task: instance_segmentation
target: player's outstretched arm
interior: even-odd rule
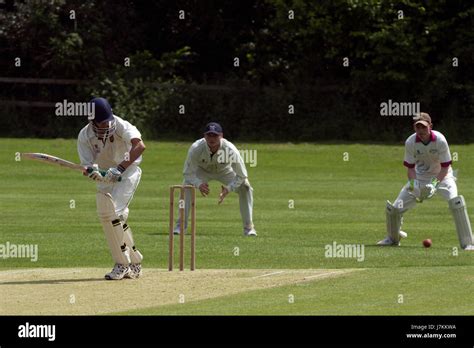
[[[447,174],[448,174],[449,168],[451,166],[446,166],[448,167],[441,167],[440,173],[438,174],[436,178],[439,182],[443,181]]]
[[[225,186],[222,186],[221,188],[221,192],[219,196],[218,204],[221,204],[227,195],[228,195],[229,191]]]
[[[407,175],[409,180],[415,180],[416,178],[416,173],[415,168],[407,168]]]
[[[119,171],[122,167],[123,169],[122,173],[126,169],[136,160],[141,156],[144,151],[145,151],[146,147],[144,143],[141,139],[135,138],[131,140],[132,147],[129,153],[128,159],[123,161],[122,161],[118,166]]]
[[[196,175],[198,167],[198,163],[199,155],[196,151],[194,144],[188,150],[187,157],[184,164],[183,173],[184,178],[185,182],[194,186],[198,188],[203,196],[209,195],[209,188],[208,184],[204,182]]]
[[[115,168],[109,168],[106,173],[105,178],[105,182],[116,182],[121,180],[121,176],[124,171],[143,153],[146,147],[142,140],[138,138],[133,138],[131,141],[132,146],[127,158],[126,158]]]

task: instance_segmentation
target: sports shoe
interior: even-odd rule
[[[474,245],[468,245],[463,249],[466,251],[474,251]]]
[[[120,280],[130,273],[130,268],[126,265],[124,265],[116,263],[112,271],[111,272],[106,274],[105,277],[106,280]]]
[[[142,274],[142,268],[140,263],[133,264],[133,263],[129,265],[130,271],[124,277],[124,278],[135,279],[139,278]]]
[[[177,223],[174,228],[173,233],[173,234],[178,235],[180,234],[180,227],[179,223]],[[184,232],[186,235],[186,229],[185,227]]]
[[[398,242],[393,241],[390,237],[386,237],[385,239],[378,242],[377,241],[377,245],[382,246],[398,246],[401,244]]]
[[[253,237],[257,236],[257,233],[255,229],[254,228],[248,229],[250,228],[244,228],[244,235],[247,236],[253,236]]]

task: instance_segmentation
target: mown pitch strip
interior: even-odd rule
[[[169,272],[163,269],[146,269],[143,277],[135,280],[107,281],[102,277],[109,269],[95,268],[40,268],[35,269],[0,271],[0,315],[87,315],[102,314],[202,300],[256,290],[314,281],[321,281],[328,278],[337,277],[356,271],[356,269],[282,269],[278,270],[252,269],[248,270],[232,269],[218,269],[177,272]]]

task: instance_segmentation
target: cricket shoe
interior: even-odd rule
[[[391,239],[390,237],[386,237],[386,238],[378,242],[377,241],[377,245],[382,246],[399,246],[400,244],[400,242],[396,242]]]
[[[468,245],[463,249],[466,251],[474,251],[474,245]]]
[[[248,229],[250,228],[244,228],[244,234],[245,236],[249,236],[256,237],[257,235],[257,233],[255,229],[254,228]]]
[[[140,263],[137,263],[133,264],[133,263],[129,265],[130,271],[124,277],[124,278],[135,279],[140,278],[138,277],[142,276],[142,268]]]
[[[120,264],[116,263],[112,271],[111,272],[106,274],[105,277],[106,280],[120,280],[127,276],[130,272],[130,267],[127,265]]]
[[[173,234],[178,235],[180,234],[180,225],[178,224],[176,224],[173,231]],[[186,229],[185,227],[184,232],[186,235]]]

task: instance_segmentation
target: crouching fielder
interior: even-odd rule
[[[135,126],[113,114],[109,103],[104,98],[94,98],[91,102],[95,108],[95,114],[93,120],[80,131],[78,138],[78,152],[82,165],[97,168],[91,173],[83,173],[97,182],[97,212],[105,234],[112,257],[115,263],[113,270],[105,275],[106,280],[119,280],[125,278],[138,278],[141,274],[141,264],[143,257],[134,244],[131,230],[127,223],[129,211],[128,207],[138,186],[141,175],[141,170],[138,166],[142,159],[141,155],[145,149],[140,133]],[[98,168],[109,168],[105,174]]]
[[[253,189],[250,185],[245,164],[236,147],[229,141],[223,138],[223,129],[218,123],[212,122],[206,125],[204,132],[204,137],[194,142],[189,149],[183,170],[184,180],[183,184],[188,185],[192,185],[198,188],[203,196],[207,196],[210,192],[208,182],[212,180],[217,180],[223,184],[218,203],[221,204],[229,192],[236,192],[239,196],[240,211],[243,223],[243,234],[246,236],[257,236],[253,223],[252,215],[253,207]],[[191,198],[188,190],[186,190],[185,197],[185,223],[184,230],[186,230]],[[175,235],[180,233],[180,222],[178,218],[174,231]]]
[[[408,237],[406,233],[400,230],[402,223],[402,215],[408,210],[414,207],[416,203],[431,198],[437,191],[446,200],[453,216],[457,233],[461,247],[465,250],[474,250],[472,231],[463,196],[458,196],[457,187],[451,166],[452,162],[448,144],[444,136],[439,132],[433,130],[430,116],[426,113],[422,113],[414,119],[414,133],[406,140],[404,164],[407,168],[409,181],[402,189],[399,195],[393,204],[387,201],[386,210],[387,237],[376,244],[383,246],[393,245],[400,246],[400,238]]]

